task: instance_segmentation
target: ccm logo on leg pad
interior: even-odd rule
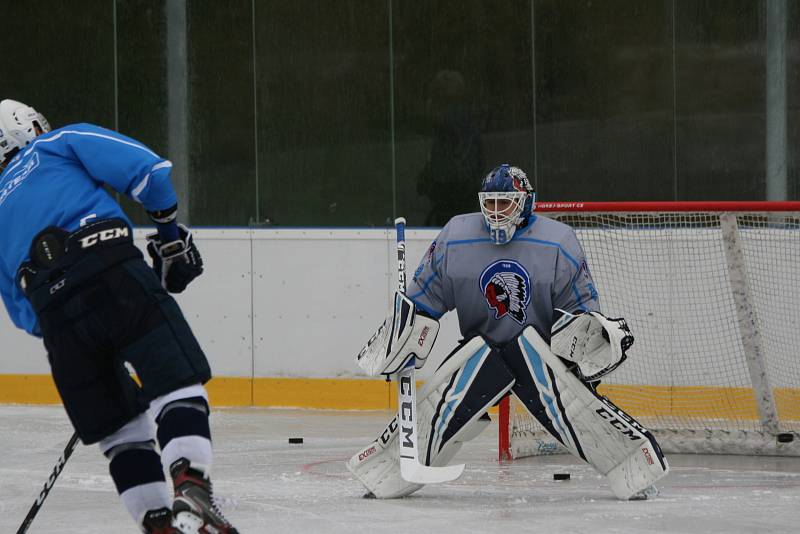
[[[628,426],[623,420],[617,418],[617,414],[604,408],[600,408],[594,411],[599,415],[623,435],[632,441],[637,440],[642,438],[641,433],[634,430],[637,426],[631,419]]]

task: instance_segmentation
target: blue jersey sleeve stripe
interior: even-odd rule
[[[423,284],[420,291],[408,297],[414,299],[412,298],[418,297],[423,295],[432,282],[438,278],[438,273],[433,273]]]
[[[430,284],[434,281],[439,277],[438,273],[434,271],[433,273],[423,284],[420,291],[409,297],[412,299],[424,295]],[[438,267],[444,259],[444,253],[438,259],[434,259],[433,263],[434,267]]]

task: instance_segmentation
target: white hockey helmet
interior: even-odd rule
[[[23,148],[39,135],[50,131],[50,125],[44,116],[31,107],[19,102],[9,99],[0,100],[0,161],[5,160],[12,151]]]

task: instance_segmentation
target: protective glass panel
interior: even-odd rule
[[[188,124],[190,142],[188,150],[190,211],[192,224],[208,226],[230,225],[243,226],[256,216],[256,180],[253,107],[253,33],[252,2],[248,0],[232,0],[224,2],[209,2],[187,1],[186,15]]]
[[[673,197],[674,158],[671,1],[631,2],[627,0],[593,1],[536,0],[534,4],[536,77],[536,156],[538,164],[538,198],[542,200],[665,200]]]
[[[789,199],[795,200],[800,199],[800,3],[794,2],[787,2],[789,13],[787,27],[787,80],[788,134],[787,138],[788,178],[787,194]]]
[[[162,0],[117,0],[116,5],[117,60],[117,96],[118,100],[117,127],[119,131],[144,143],[157,153],[167,158],[173,158],[168,136],[169,118],[167,79],[167,22]],[[135,224],[147,225],[152,224],[141,206],[123,195],[117,195],[126,212]],[[177,165],[183,161],[177,161],[173,174],[184,173],[188,170]]]
[[[675,200],[751,200],[764,198],[766,84],[765,51],[765,3],[748,0],[698,0],[689,2],[675,2],[675,93],[676,107],[677,169],[678,181]]]
[[[284,226],[384,226],[393,219],[390,126],[389,20],[387,3],[364,0],[345,0],[332,2],[303,2],[255,3],[258,146],[258,223]]]
[[[524,168],[532,179],[534,161],[531,9],[529,0],[490,2],[470,0],[463,2],[395,2],[393,6],[395,97],[395,142],[398,207],[411,225],[440,226],[456,214],[479,211],[477,192],[481,180],[489,170],[500,163],[508,162]]]

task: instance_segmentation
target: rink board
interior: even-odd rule
[[[216,378],[208,385],[215,406],[269,406],[353,410],[392,409],[394,390],[380,379],[365,379],[354,362],[356,354],[390,307],[396,274],[394,229],[197,229],[195,234],[205,259],[206,272],[189,290],[177,298],[212,365]],[[626,377],[626,369],[645,368],[648,374],[638,373],[648,384],[637,386],[638,380],[609,386],[608,395],[635,415],[672,415],[686,417],[717,417],[723,408],[728,417],[756,419],[746,367],[742,362],[727,370],[724,384],[714,364],[694,367],[690,373],[680,373],[666,366],[672,359],[657,359],[658,365],[647,364],[655,356],[638,352],[636,343],[628,363],[614,377]],[[4,313],[0,315],[0,403],[43,404],[58,403],[41,342],[14,328]],[[795,368],[772,376],[777,406],[782,419],[800,419],[800,396]],[[460,335],[454,313],[444,317],[440,336],[426,367],[419,374],[424,380],[456,343]],[[406,236],[410,271],[438,233],[437,229],[409,229]],[[639,340],[658,337],[646,321],[630,317]],[[136,229],[135,236],[140,247],[147,229]],[[601,290],[601,301],[613,308],[612,290],[606,301]],[[704,399],[682,406],[681,398]]]
[[[216,407],[237,407],[246,406],[354,410],[383,410],[396,408],[396,396],[394,385],[383,380],[357,379],[273,378],[269,377],[255,378],[220,377],[212,379],[208,386],[212,404]],[[680,387],[601,385],[599,390],[635,417],[675,417],[705,419],[758,419],[752,390],[742,388]],[[49,375],[0,375],[0,403],[37,404],[59,404],[59,397]],[[782,419],[800,421],[800,388],[775,388],[774,394],[778,411]],[[696,399],[689,404],[683,399]]]

